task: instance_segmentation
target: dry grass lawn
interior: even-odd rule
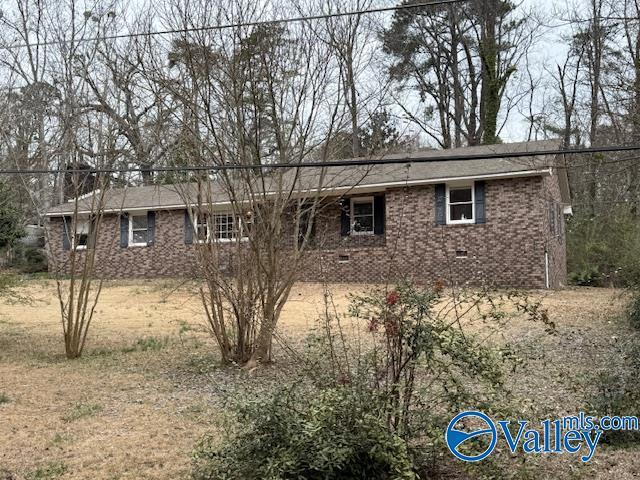
[[[64,357],[58,306],[53,283],[35,279],[21,289],[31,300],[29,304],[0,302],[0,479],[181,479],[189,474],[191,450],[203,433],[213,432],[228,395],[250,383],[245,395],[251,395],[255,388],[285,381],[291,359],[280,348],[277,365],[252,372],[217,368],[214,345],[202,327],[203,318],[198,296],[186,286],[162,281],[108,284],[103,292],[83,359],[68,362]],[[611,360],[608,354],[623,333],[616,319],[624,303],[614,291],[603,289],[574,289],[546,294],[544,302],[558,326],[559,336],[548,336],[540,325],[515,320],[504,332],[504,340],[521,346],[529,360],[511,380],[514,394],[520,398],[523,419],[574,413],[583,406],[582,388],[594,369],[606,369]],[[640,475],[640,451],[602,448],[586,467],[574,458],[534,461],[532,478],[632,478]],[[322,290],[319,285],[297,285],[286,308],[280,326],[281,336],[291,342],[302,341],[322,309]],[[334,288],[338,308],[346,307],[346,293],[364,287],[339,285]]]

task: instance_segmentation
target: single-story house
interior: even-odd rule
[[[411,160],[431,157],[490,154],[491,158],[466,160],[455,159],[436,162],[345,166],[336,169],[328,168],[330,180],[323,183],[322,193],[326,206],[317,217],[315,232],[323,237],[308,253],[308,267],[299,273],[302,281],[383,282],[406,278],[429,284],[436,282],[529,288],[558,288],[566,283],[565,215],[571,212],[569,187],[562,157],[554,154],[507,158],[498,156],[509,152],[552,151],[560,148],[560,140],[544,141],[472,147],[442,151],[429,150],[384,157]],[[211,201],[216,213],[213,225],[192,225],[184,192],[191,184],[144,186],[110,190],[105,196],[103,220],[95,247],[97,274],[107,278],[179,276],[192,275],[198,241],[230,242],[239,238],[236,220],[229,212],[229,200],[221,197]],[[69,251],[91,248],[87,241],[89,228],[87,198],[80,198],[77,205],[72,201],[51,208],[47,214],[50,269],[60,272],[68,271]],[[75,211],[78,217],[73,236],[67,226]],[[313,178],[314,169],[299,169],[305,172],[295,178]]]

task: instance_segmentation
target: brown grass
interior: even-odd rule
[[[0,397],[7,399],[0,403],[0,479],[6,478],[119,479],[174,479],[188,476],[191,450],[203,433],[215,431],[228,395],[244,388],[247,396],[258,388],[285,381],[288,362],[284,349],[279,349],[277,366],[253,372],[216,368],[214,345],[202,327],[204,319],[197,294],[187,285],[163,281],[111,283],[103,291],[83,358],[72,361],[65,360],[58,306],[52,281],[30,281],[21,291],[32,299],[30,304],[0,303]],[[530,360],[511,377],[511,385],[522,406],[522,418],[536,418],[554,414],[573,413],[582,406],[581,388],[591,370],[608,367],[606,354],[621,333],[616,320],[624,303],[612,289],[575,289],[545,294],[545,302],[561,334],[552,337],[544,333],[542,326],[521,320],[513,321],[504,332],[504,340],[521,346]],[[640,473],[640,456],[627,451],[602,448],[586,468],[572,459],[533,462],[534,471],[549,472],[549,478],[633,478]],[[296,342],[306,335],[322,310],[322,288],[318,285],[296,285],[279,326],[282,337]],[[361,290],[363,286],[333,286],[337,308],[345,308],[347,292]]]

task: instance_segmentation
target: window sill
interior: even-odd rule
[[[350,234],[350,236],[374,236],[375,234],[373,231],[369,232],[370,231],[361,232],[351,231]]]
[[[150,246],[149,244],[145,243],[129,243],[129,245],[127,246],[134,248],[145,247]]]
[[[243,237],[239,239],[226,239],[204,240],[199,240],[195,243],[203,245],[204,244],[214,244],[218,243],[222,244],[240,242],[246,242],[250,239],[247,237]]]
[[[453,220],[448,220],[446,224],[449,225],[465,225],[476,224],[476,220],[475,219],[471,219],[469,220],[459,220],[451,221]]]

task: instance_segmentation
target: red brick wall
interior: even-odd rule
[[[101,231],[96,242],[96,272],[98,276],[109,278],[181,276],[190,275],[193,271],[195,258],[193,245],[185,245],[184,240],[184,211],[157,211],[156,218],[155,244],[151,246],[120,248],[120,224],[118,215],[104,215],[101,225]],[[63,232],[63,223],[61,218],[54,218],[49,222],[48,241],[50,254],[49,269],[53,272],[58,271],[68,273],[70,269],[68,251],[63,250],[62,238]]]
[[[549,202],[560,202],[557,177],[527,177],[527,178],[486,181],[486,224],[456,225],[439,226],[435,224],[434,185],[392,189],[386,192],[386,235],[342,237],[340,233],[340,213],[337,203],[325,206],[319,216],[316,231],[318,249],[309,251],[299,279],[306,281],[355,282],[384,282],[406,278],[428,284],[435,282],[511,287],[545,288],[545,249],[549,252],[551,284],[554,288],[565,283],[566,273],[564,235],[551,236],[548,209]],[[116,215],[105,216],[97,245],[97,273],[101,276],[114,278],[135,277],[186,276],[194,273],[195,246],[184,244],[184,211],[159,211],[156,215],[156,240],[154,246],[119,248],[119,221]],[[50,270],[68,272],[68,253],[62,249],[62,219],[52,219],[49,226],[51,254]],[[456,250],[466,250],[468,258],[456,258]]]
[[[358,281],[377,282],[387,279],[392,281],[404,278],[425,283],[440,281],[446,283],[538,288],[545,287],[544,256],[546,242],[544,216],[540,195],[543,182],[539,177],[490,181],[486,183],[486,224],[446,225],[435,225],[434,185],[388,190],[386,197],[386,245],[379,248],[363,248],[346,244],[312,254],[309,263],[312,267],[303,278],[310,280],[317,278],[321,270],[328,281]],[[458,250],[467,251],[467,258],[455,258]],[[340,255],[349,255],[349,263],[339,262]]]

